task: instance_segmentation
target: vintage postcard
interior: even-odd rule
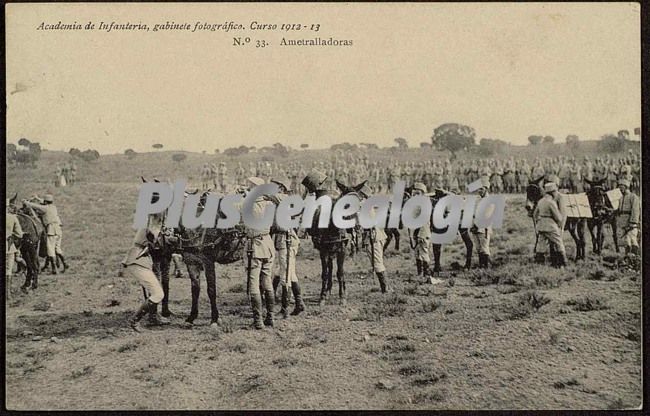
[[[638,409],[642,407],[641,94],[641,6],[637,3],[11,3],[5,6],[6,69],[6,136],[5,403],[7,410],[423,410]]]

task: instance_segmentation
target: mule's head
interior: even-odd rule
[[[16,204],[17,196],[17,192],[16,192],[13,197],[7,199],[7,209],[11,212],[16,212],[17,208],[18,208]]]

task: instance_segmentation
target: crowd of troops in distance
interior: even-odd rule
[[[314,161],[310,164],[295,162],[284,163],[259,161],[246,164],[240,162],[233,168],[229,168],[223,160],[218,165],[205,163],[200,170],[201,189],[211,189],[224,193],[231,190],[235,184],[241,184],[248,177],[258,177],[267,181],[274,177],[285,177],[289,179],[292,191],[304,194],[305,188],[299,182],[311,169],[316,169],[328,175],[327,187],[331,190],[336,189],[335,181],[348,184],[357,184],[367,179],[372,191],[378,193],[389,193],[397,180],[405,181],[407,187],[421,181],[430,191],[437,188],[457,193],[464,192],[465,186],[486,175],[489,179],[491,193],[523,193],[530,181],[543,176],[547,178],[553,175],[559,178],[559,188],[572,193],[584,192],[587,181],[605,180],[606,189],[614,189],[619,178],[627,177],[630,181],[632,191],[638,193],[640,186],[641,154],[630,151],[623,156],[583,157],[564,156],[552,157],[537,157],[533,160],[509,158],[457,159],[453,160],[447,159],[420,161],[372,160],[366,156],[349,155],[328,161]]]
[[[76,164],[74,160],[69,160],[71,161],[60,163],[55,164],[54,181],[55,187],[64,187],[69,185],[73,185],[76,181],[77,175],[77,168]]]

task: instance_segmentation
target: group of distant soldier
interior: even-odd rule
[[[532,160],[511,158],[455,159],[445,159],[421,161],[371,160],[366,156],[354,156],[302,163],[295,161],[284,163],[263,161],[244,163],[238,162],[229,175],[229,169],[223,160],[218,167],[214,164],[205,164],[201,170],[201,189],[212,189],[224,193],[241,183],[248,177],[259,177],[267,182],[274,177],[286,177],[290,185],[290,190],[302,194],[306,191],[299,181],[312,169],[317,169],[327,175],[326,188],[332,190],[336,189],[336,181],[347,184],[356,184],[368,179],[368,185],[375,193],[389,193],[397,181],[404,181],[408,187],[420,181],[430,190],[443,189],[457,193],[463,193],[467,185],[487,175],[489,182],[489,191],[495,193],[523,193],[531,181],[544,177],[559,177],[559,188],[572,193],[583,192],[589,188],[589,183],[603,179],[605,188],[609,190],[616,188],[619,179],[629,179],[631,191],[638,193],[640,188],[641,157],[630,150],[625,156],[613,157],[609,154],[592,160],[587,156],[580,158],[571,156],[537,157]]]
[[[54,183],[56,187],[63,187],[67,186],[72,185],[76,182],[77,174],[77,168],[76,164],[73,159],[69,161],[61,163],[57,163],[55,166],[55,174]]]

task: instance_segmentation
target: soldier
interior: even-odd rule
[[[277,254],[277,263],[276,272],[273,282],[273,287],[274,295],[279,283],[281,283],[281,308],[280,312],[285,319],[289,316],[288,308],[289,306],[289,284],[295,300],[294,309],[290,315],[297,315],[305,310],[305,305],[302,299],[301,290],[296,272],[296,259],[300,241],[295,229],[284,230],[277,226],[274,226],[274,243]],[[272,179],[271,182],[276,183],[280,189],[279,193],[273,202],[277,204],[288,195],[290,183],[288,179]]]
[[[247,252],[248,259],[247,270],[247,284],[253,315],[255,329],[262,329],[264,325],[272,327],[273,323],[274,293],[271,278],[273,262],[275,257],[275,247],[271,238],[269,228],[257,230],[246,227],[246,231],[248,239]],[[254,215],[261,216],[268,205],[272,203],[264,197],[260,196],[254,201],[253,208]],[[249,186],[249,192],[256,186],[264,185],[265,181],[261,178],[257,177],[250,177],[247,179]],[[261,317],[262,303],[260,285],[265,294],[266,316],[263,322]]]
[[[386,279],[385,274],[386,270],[383,259],[384,244],[387,242],[387,236],[383,227],[375,226],[367,231],[370,239],[371,261],[373,270],[377,277],[380,285],[381,293],[386,293],[387,291]],[[359,191],[362,200],[369,198],[372,194],[371,190],[366,185]],[[371,212],[373,218],[376,214],[376,208],[375,206]]]
[[[582,185],[581,168],[578,163],[574,158],[569,170],[569,188],[571,193],[575,193],[582,192]]]
[[[565,267],[567,262],[565,249],[561,234],[564,224],[565,218],[559,209],[553,193],[558,192],[557,184],[554,182],[549,182],[544,185],[545,195],[538,203],[533,213],[535,221],[538,238],[535,250],[536,254],[536,262],[543,264],[546,251],[549,247],[558,259],[552,263],[561,268]]]
[[[69,173],[70,175],[68,183],[69,185],[73,185],[76,181],[76,176],[77,168],[73,158],[71,159],[69,163],[70,164]]]
[[[201,181],[201,188],[202,190],[206,190],[210,188],[210,183],[211,171],[210,167],[208,163],[204,163],[203,168],[202,168],[200,173]]]
[[[5,274],[7,281],[5,282],[7,299],[9,298],[11,291],[13,268],[18,251],[15,243],[22,238],[23,232],[17,217],[12,210],[10,200],[6,198],[6,239]]]
[[[238,165],[235,171],[235,183],[237,184],[241,184],[246,176],[246,172],[244,168],[243,167],[241,162],[238,162]]]
[[[470,229],[470,231],[476,243],[479,260],[479,268],[489,268],[490,248],[490,242],[492,231],[491,227],[479,229],[474,223]],[[481,182],[481,186],[477,191],[481,199],[486,197],[488,194],[488,190],[490,186],[490,182],[488,176],[481,176],[480,180]],[[480,202],[480,198],[477,203],[477,206]]]
[[[426,224],[414,231],[413,236],[416,242],[415,249],[416,264],[418,275],[423,277],[428,280],[431,278],[430,267],[429,269],[430,259],[431,231],[429,221]],[[419,182],[413,185],[413,196],[422,195],[427,194],[427,188],[423,183]]]
[[[56,206],[54,204],[54,200],[52,194],[46,194],[42,201],[36,197],[37,201],[43,203],[33,203],[23,199],[23,204],[37,212],[41,216],[47,235],[46,243],[47,253],[46,267],[49,261],[51,265],[51,274],[57,274],[56,265],[61,260],[65,271],[67,267],[61,246],[62,230],[61,223]]]
[[[638,255],[640,254],[638,242],[638,230],[640,215],[640,206],[639,197],[630,191],[630,181],[627,179],[621,179],[618,184],[620,190],[622,194],[616,215],[617,229],[620,230],[620,238],[623,240],[626,252]]]
[[[219,187],[216,189],[220,189],[221,193],[225,194],[227,189],[228,176],[226,164],[224,161],[221,161],[218,170],[217,175],[218,173],[218,183]]]
[[[139,324],[140,320],[148,313],[150,317],[154,316],[158,319],[149,321],[160,325],[169,324],[169,320],[158,316],[156,311],[158,303],[162,301],[164,294],[163,288],[153,271],[153,263],[150,252],[153,242],[161,232],[162,228],[163,214],[159,213],[150,215],[147,227],[137,231],[131,248],[122,263],[125,268],[124,275],[137,279],[143,288],[146,298],[136,312],[128,322],[135,332],[141,332],[141,328]],[[157,196],[154,196],[153,202]]]

